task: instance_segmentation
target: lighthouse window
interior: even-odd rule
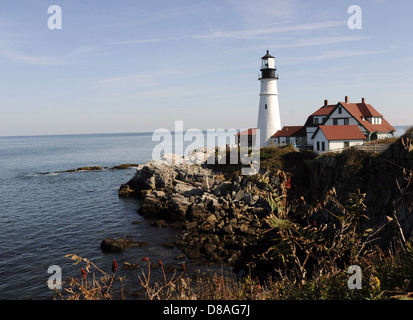
[[[267,109],[267,104],[265,104],[265,109]]]

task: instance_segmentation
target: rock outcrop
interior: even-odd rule
[[[239,176],[227,181],[222,175],[218,175],[205,165],[195,164],[173,164],[162,161],[151,162],[139,167],[134,177],[119,189],[119,196],[136,196],[142,199],[142,204],[138,211],[142,216],[176,222],[175,225],[184,231],[175,245],[180,248],[192,259],[204,259],[212,262],[233,263],[242,255],[243,247],[257,240],[257,230],[262,220],[270,211],[269,204],[253,192],[257,182],[249,176]]]
[[[147,242],[143,242],[135,241],[131,239],[123,239],[121,238],[117,239],[109,238],[105,238],[101,243],[101,248],[103,251],[112,252],[122,252],[126,249],[130,247],[143,247],[147,245],[148,244]]]
[[[378,236],[380,245],[387,245],[394,234],[394,229],[399,227],[398,222],[406,239],[412,235],[413,231],[413,131],[408,130],[405,135],[400,138],[381,154],[373,154],[355,150],[349,150],[341,154],[324,156],[314,160],[309,171],[310,184],[303,192],[307,192],[308,197],[315,201],[323,198],[327,191],[333,187],[336,191],[340,203],[347,203],[351,193],[356,192],[357,189],[366,194],[365,204],[367,208],[365,213],[368,218],[363,220],[364,229],[371,228],[375,230],[385,226]]]
[[[139,166],[135,175],[130,181],[119,188],[119,197],[136,196],[142,201],[138,212],[143,216],[167,221],[161,226],[175,226],[183,230],[175,245],[183,250],[190,258],[222,263],[234,263],[245,254],[246,247],[253,248],[260,245],[258,238],[264,219],[271,211],[267,202],[259,196],[258,190],[263,187],[254,176],[233,176],[229,178],[215,172],[208,165],[187,163],[172,164],[168,161],[151,161],[144,165]],[[381,154],[372,154],[357,150],[349,150],[339,154],[327,155],[310,160],[290,173],[293,186],[289,193],[290,200],[314,205],[318,202],[322,202],[329,190],[334,188],[339,202],[346,206],[352,194],[359,190],[366,195],[365,201],[367,218],[362,220],[362,228],[377,231],[378,243],[385,247],[400,230],[406,239],[413,234],[413,130],[408,130],[404,136],[399,139]],[[273,182],[276,186],[281,184],[274,175]]]

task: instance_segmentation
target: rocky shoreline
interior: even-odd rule
[[[58,174],[71,173],[88,171],[92,171],[113,170],[121,170],[125,169],[136,168],[140,166],[137,164],[122,164],[116,166],[110,167],[92,166],[80,167],[75,169],[71,169],[62,171],[48,172],[42,172],[37,174],[42,175],[47,175]]]
[[[268,203],[257,194],[259,183],[256,178],[245,176],[226,177],[222,174],[215,172],[209,165],[186,163],[176,164],[162,161],[151,161],[144,165],[139,166],[135,175],[130,181],[120,187],[119,192],[119,197],[137,197],[143,202],[137,213],[148,218],[157,219],[157,225],[161,227],[171,227],[181,230],[179,238],[174,244],[184,252],[190,260],[233,265],[243,256],[245,248],[257,242],[262,219],[271,211]]]
[[[260,175],[250,176],[240,175],[239,167],[223,168],[218,165],[196,164],[189,162],[178,163],[170,161],[175,156],[168,156],[158,161],[151,161],[138,167],[135,175],[131,180],[120,186],[118,193],[119,197],[137,197],[141,202],[138,213],[145,217],[156,220],[155,226],[175,228],[180,231],[178,239],[172,244],[184,252],[187,258],[199,262],[230,265],[235,271],[246,270],[249,263],[256,263],[259,255],[263,256],[276,241],[270,236],[270,226],[265,223],[272,211],[265,191],[268,185],[260,180]],[[351,209],[349,200],[357,194],[365,195],[365,213],[359,223],[360,231],[367,230],[376,234],[375,244],[385,249],[400,235],[408,240],[413,234],[413,202],[412,198],[413,174],[413,133],[411,129],[379,155],[356,150],[348,150],[340,154],[328,154],[308,160],[302,153],[293,150],[279,154],[277,150],[264,150],[263,159],[269,158],[276,166],[271,168],[270,185],[281,191],[288,178],[288,201],[286,191],[282,194],[288,204],[289,218],[305,226],[325,226],[333,230],[339,222],[335,217],[340,215],[343,208]],[[267,164],[262,160],[263,171],[268,171]],[[329,200],[332,196],[335,200]]]

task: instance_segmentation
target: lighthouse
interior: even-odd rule
[[[260,68],[261,74],[259,79],[260,83],[260,92],[258,120],[257,129],[260,129],[260,146],[262,147],[268,145],[271,137],[273,135],[279,130],[281,130],[281,125],[279,105],[277,83],[279,77],[276,72],[275,59],[267,50],[266,55],[261,58],[262,62],[261,69]]]

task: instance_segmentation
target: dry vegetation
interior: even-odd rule
[[[365,218],[365,194],[358,192],[352,194],[348,205],[344,206],[336,200],[335,190],[331,190],[323,201],[314,206],[307,205],[302,198],[300,203],[290,203],[287,199],[287,194],[291,187],[289,178],[283,171],[279,171],[276,177],[282,181],[278,188],[271,183],[271,175],[258,176],[263,186],[260,190],[256,190],[271,206],[272,211],[263,222],[259,245],[249,250],[245,258],[251,272],[240,279],[228,274],[198,275],[195,279],[186,272],[185,267],[177,273],[170,275],[165,272],[162,261],[158,261],[163,277],[163,281],[154,281],[151,277],[151,263],[148,258],[142,258],[143,263],[147,262],[147,267],[140,270],[138,287],[143,288],[147,299],[208,300],[283,299],[408,299],[413,296],[413,250],[412,243],[401,238],[396,232],[391,247],[385,251],[373,245],[376,233],[371,230],[360,230],[360,221]],[[120,299],[124,298],[122,282],[124,279],[117,276],[117,262],[113,261],[112,276],[100,269],[87,259],[72,254],[66,256],[78,263],[84,263],[85,267],[80,268],[81,281],[71,277],[55,297],[62,299],[113,299],[112,286],[114,281],[121,281]],[[350,290],[347,285],[349,276],[347,272],[349,265],[358,265],[362,268],[363,285],[361,290]],[[326,215],[329,222],[325,222]]]

